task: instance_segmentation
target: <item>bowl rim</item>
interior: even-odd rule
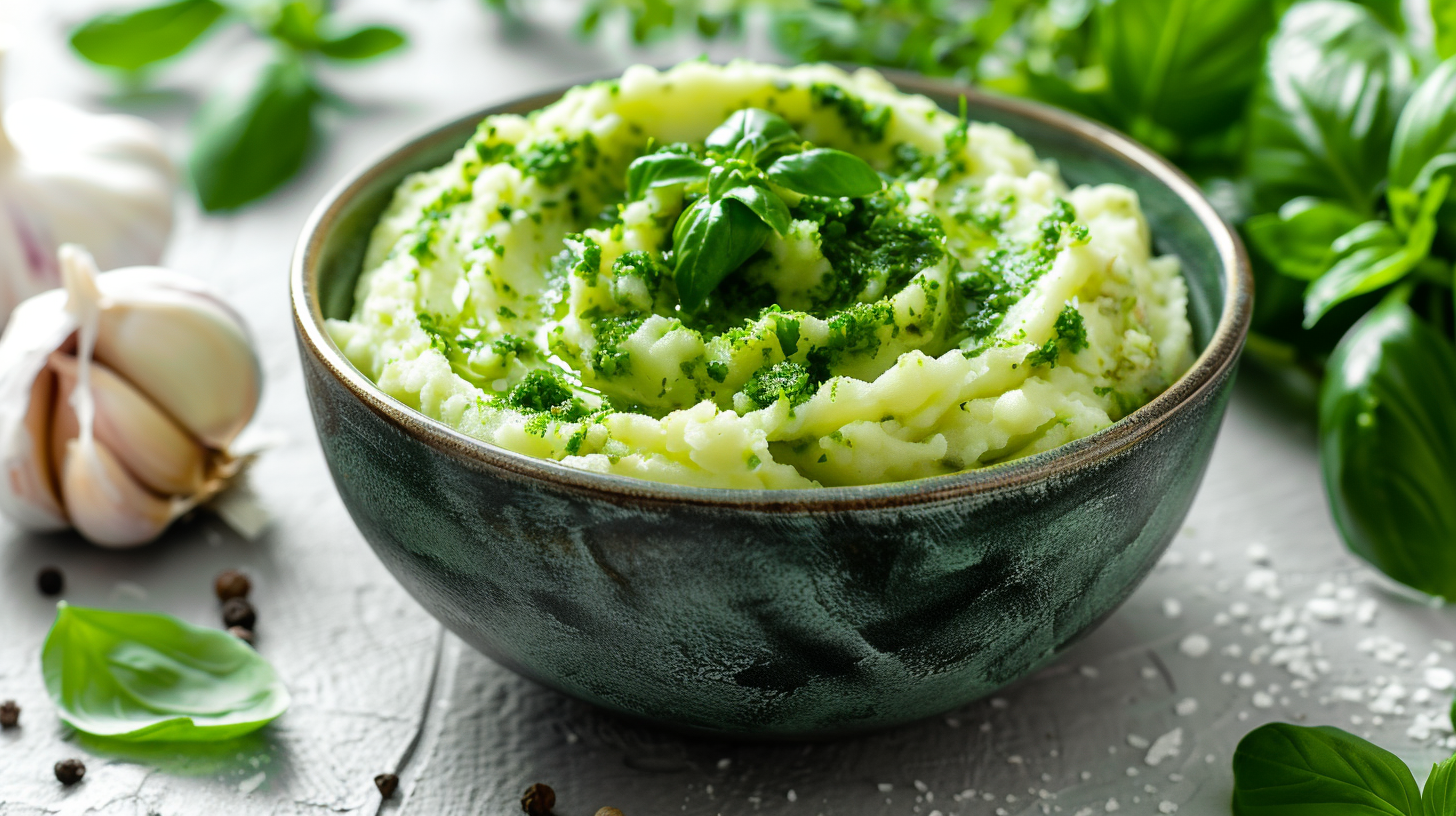
[[[904,93],[964,97],[977,106],[1035,120],[1098,146],[1143,169],[1185,202],[1214,242],[1225,278],[1224,299],[1212,337],[1187,371],[1158,396],[1129,415],[1092,434],[1034,455],[978,469],[903,481],[865,485],[791,489],[695,487],[583,470],[510,450],[464,434],[384,393],[346,358],[326,331],[318,290],[318,263],[325,237],[354,198],[380,176],[390,173],[445,135],[496,114],[529,112],[556,100],[580,81],[495,104],[395,141],[338,181],[308,216],[290,263],[290,300],[300,351],[310,355],[363,405],[416,440],[478,468],[482,466],[612,502],[671,503],[765,512],[819,512],[922,504],[977,495],[987,496],[1016,489],[1104,461],[1143,441],[1220,383],[1237,362],[1251,321],[1253,282],[1249,259],[1239,236],[1220,216],[1191,179],[1165,159],[1117,130],[1045,104],[991,94],[972,86],[898,70],[875,69]]]

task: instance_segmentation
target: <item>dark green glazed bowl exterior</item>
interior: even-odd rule
[[[1005,124],[1059,164],[1070,183],[1117,182],[1138,191],[1159,251],[1180,256],[1190,288],[1190,315],[1200,355],[1189,373],[1153,402],[1104,431],[1043,454],[978,471],[868,487],[765,491],[688,488],[583,472],[469,439],[385,395],[343,357],[323,328],[324,317],[347,317],[369,232],[397,184],[409,173],[443,164],[486,114],[534,110],[558,98],[555,92],[482,111],[410,141],[341,183],[313,214],[295,251],[291,279],[293,308],[312,413],[337,487],[352,517],[383,562],[426,609],[479,650],[525,676],[602,707],[688,731],[745,738],[825,737],[879,728],[932,715],[993,692],[1045,664],[1113,611],[1143,579],[1178,528],[1201,481],[1223,414],[1250,315],[1251,281],[1243,248],[1191,182],[1167,163],[1120,134],[1065,113],[911,75],[890,75],[897,84],[953,110],[965,94],[971,118]]]

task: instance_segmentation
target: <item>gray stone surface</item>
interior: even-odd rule
[[[635,54],[579,44],[558,23],[527,30],[504,29],[472,0],[372,0],[343,3],[350,19],[389,19],[409,28],[415,47],[398,59],[327,75],[357,111],[327,117],[328,140],[306,174],[260,206],[226,217],[201,217],[184,197],[168,263],[222,287],[252,323],[261,345],[269,385],[258,422],[283,438],[254,468],[250,485],[273,521],[263,535],[248,541],[206,512],[146,550],[107,553],[67,536],[28,536],[0,525],[0,698],[16,697],[24,709],[21,728],[0,733],[0,816],[55,813],[179,816],[380,812],[416,816],[513,813],[524,787],[539,780],[557,788],[560,816],[588,816],[609,803],[631,816],[672,813],[837,815],[964,814],[1227,814],[1232,749],[1249,728],[1273,719],[1339,725],[1385,744],[1416,766],[1417,779],[1450,750],[1449,731],[1419,727],[1439,719],[1451,702],[1439,668],[1455,668],[1453,613],[1411,600],[1343,552],[1329,520],[1318,478],[1307,402],[1246,370],[1201,493],[1184,530],[1158,569],[1122,610],[1057,664],[990,699],[913,726],[855,740],[803,745],[733,745],[686,739],[607,716],[515,677],[444,634],[384,572],[352,526],[334,492],[307,417],[287,310],[286,263],[307,211],[337,178],[396,138],[469,109],[577,79],[614,72],[634,59],[663,63],[692,50]],[[222,567],[242,566],[255,576],[261,651],[273,661],[294,693],[294,709],[255,738],[217,748],[123,750],[79,737],[60,724],[42,689],[37,658],[54,607],[34,590],[34,572],[45,563],[63,566],[72,603],[164,610],[203,625],[217,621],[209,580]],[[239,32],[227,32],[162,74],[162,94],[109,101],[109,86],[66,53],[63,31],[99,5],[91,0],[0,1],[0,20],[13,35],[7,88],[10,98],[40,94],[98,108],[114,103],[163,121],[182,150],[186,120],[208,76],[231,80],[262,55]],[[58,786],[49,767],[66,756],[84,757],[89,776],[72,790]],[[381,806],[371,777],[398,768],[404,781],[394,800]]]

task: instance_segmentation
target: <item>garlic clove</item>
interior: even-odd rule
[[[258,404],[262,375],[248,335],[228,312],[185,292],[157,292],[145,302],[115,302],[102,309],[95,358],[127,379],[207,446],[224,450],[251,418]]]
[[[82,324],[99,311],[94,358],[114,370],[206,446],[223,451],[252,417],[258,403],[262,375],[250,338],[239,316],[205,291],[195,280],[159,268],[135,267],[98,275],[94,261],[83,249],[68,244],[60,250],[61,273],[69,295],[67,308]]]
[[[158,537],[185,506],[176,501],[162,498],[150,492],[129,475],[113,453],[100,441],[77,438],[68,442],[61,468],[61,494],[70,514],[71,523],[85,538],[98,545],[114,548],[132,547],[149,542]]]
[[[91,391],[95,409],[94,437],[109,449],[135,478],[151,490],[164,494],[193,494],[203,489],[208,452],[145,396],[105,366],[93,361],[91,368]],[[77,382],[79,361],[71,355],[58,352],[50,355],[49,364],[59,381],[53,438],[54,461],[62,461],[67,442],[77,436],[79,430],[71,400]]]

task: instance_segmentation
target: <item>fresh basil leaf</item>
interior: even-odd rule
[[[1456,404],[1456,349],[1444,335],[1420,319],[1402,299],[1389,297],[1353,326],[1331,356],[1320,395],[1320,455],[1324,481],[1337,524],[1347,547],[1394,579],[1429,594],[1456,601],[1456,463],[1456,426],[1451,421],[1452,406]]]
[[[1302,280],[1314,280],[1329,270],[1337,255],[1331,247],[1335,241],[1361,224],[1363,218],[1343,204],[1305,197],[1289,201],[1276,213],[1264,213],[1248,219],[1243,226],[1250,244],[1283,275]]]
[[[1388,814],[1392,816],[1420,816],[1421,795],[1407,766],[1395,755],[1363,739],[1333,727],[1304,727],[1274,722],[1254,730],[1241,740],[1233,756],[1234,787],[1233,808],[1234,816],[1331,816],[1335,814]]]
[[[1446,0],[1431,0],[1430,9],[1434,28],[1435,40],[1434,44],[1438,55],[1443,59],[1456,56],[1456,4]]]
[[[404,45],[407,39],[401,32],[393,28],[382,26],[366,26],[341,37],[323,40],[316,46],[320,54],[331,59],[353,61],[370,59],[396,49]]]
[[[1363,7],[1341,0],[1313,0],[1297,4],[1284,16],[1269,48],[1264,77],[1252,118],[1249,168],[1261,209],[1274,209],[1292,198],[1307,195],[1344,202],[1360,213],[1371,215],[1386,174],[1393,130],[1413,79],[1414,61],[1406,43]]]
[[[746,184],[733,187],[722,193],[723,197],[741,202],[779,235],[785,235],[789,228],[791,217],[788,207],[778,195],[758,184]]]
[[[719,283],[764,245],[772,231],[763,220],[740,201],[725,198],[711,203],[706,197],[700,199],[681,216],[674,230],[675,277],[681,305],[690,312],[700,308]]]
[[[744,108],[734,113],[722,124],[713,130],[705,140],[705,147],[729,155],[743,155],[751,160],[769,147],[801,141],[800,137],[788,122],[776,114],[757,108]]]
[[[1401,6],[1402,0],[1351,0],[1368,9],[1383,23],[1394,31],[1403,33],[1406,29],[1405,19]],[[1301,0],[1276,0],[1274,5],[1276,16],[1281,16]]]
[[[1452,182],[1448,175],[1437,179],[1421,198],[1418,209],[1402,237],[1398,228],[1383,220],[1365,222],[1336,239],[1331,248],[1338,258],[1328,271],[1310,285],[1305,298],[1305,328],[1311,327],[1333,307],[1349,299],[1395,283],[1428,258],[1437,229],[1436,216]]]
[[[828,148],[817,148],[777,158],[764,172],[774,183],[800,194],[827,197],[864,197],[883,188],[883,180],[866,161],[850,153]]]
[[[264,196],[293,176],[300,168],[315,138],[314,109],[322,97],[303,66],[297,59],[283,58],[265,67],[256,84],[243,98],[220,96],[210,99],[198,116],[195,142],[190,158],[191,173],[202,206],[209,211],[232,209]]]
[[[48,693],[67,724],[88,734],[126,741],[202,742],[230,739],[259,729],[286,711],[291,699],[270,665],[247,644],[224,631],[193,626],[166,615],[112,611],[70,606],[62,602],[43,648],[41,662]]]
[[[206,32],[227,10],[217,0],[178,0],[125,13],[107,13],[93,18],[72,32],[70,43],[77,53],[92,63],[132,71],[179,54]]]
[[[637,200],[650,188],[675,184],[687,183],[708,178],[708,168],[702,161],[693,156],[677,153],[654,153],[637,158],[629,165],[627,173],[627,200]]]
[[[1423,816],[1451,816],[1456,813],[1456,755],[1434,766],[1423,788]]]
[[[1108,93],[1123,112],[1118,123],[1139,137],[1152,126],[1166,128],[1185,140],[1223,129],[1240,118],[1259,77],[1265,36],[1274,29],[1276,20],[1268,0],[1118,0],[1096,4],[1097,48],[1106,71]]]
[[[1456,56],[1443,62],[1419,85],[1402,112],[1394,133],[1389,170],[1389,184],[1391,188],[1405,188],[1420,192],[1429,185],[1433,176],[1456,165]]]
[[[323,5],[315,0],[292,0],[271,7],[272,19],[266,28],[271,36],[302,50],[315,50],[321,41],[318,31],[318,26],[326,11]]]

